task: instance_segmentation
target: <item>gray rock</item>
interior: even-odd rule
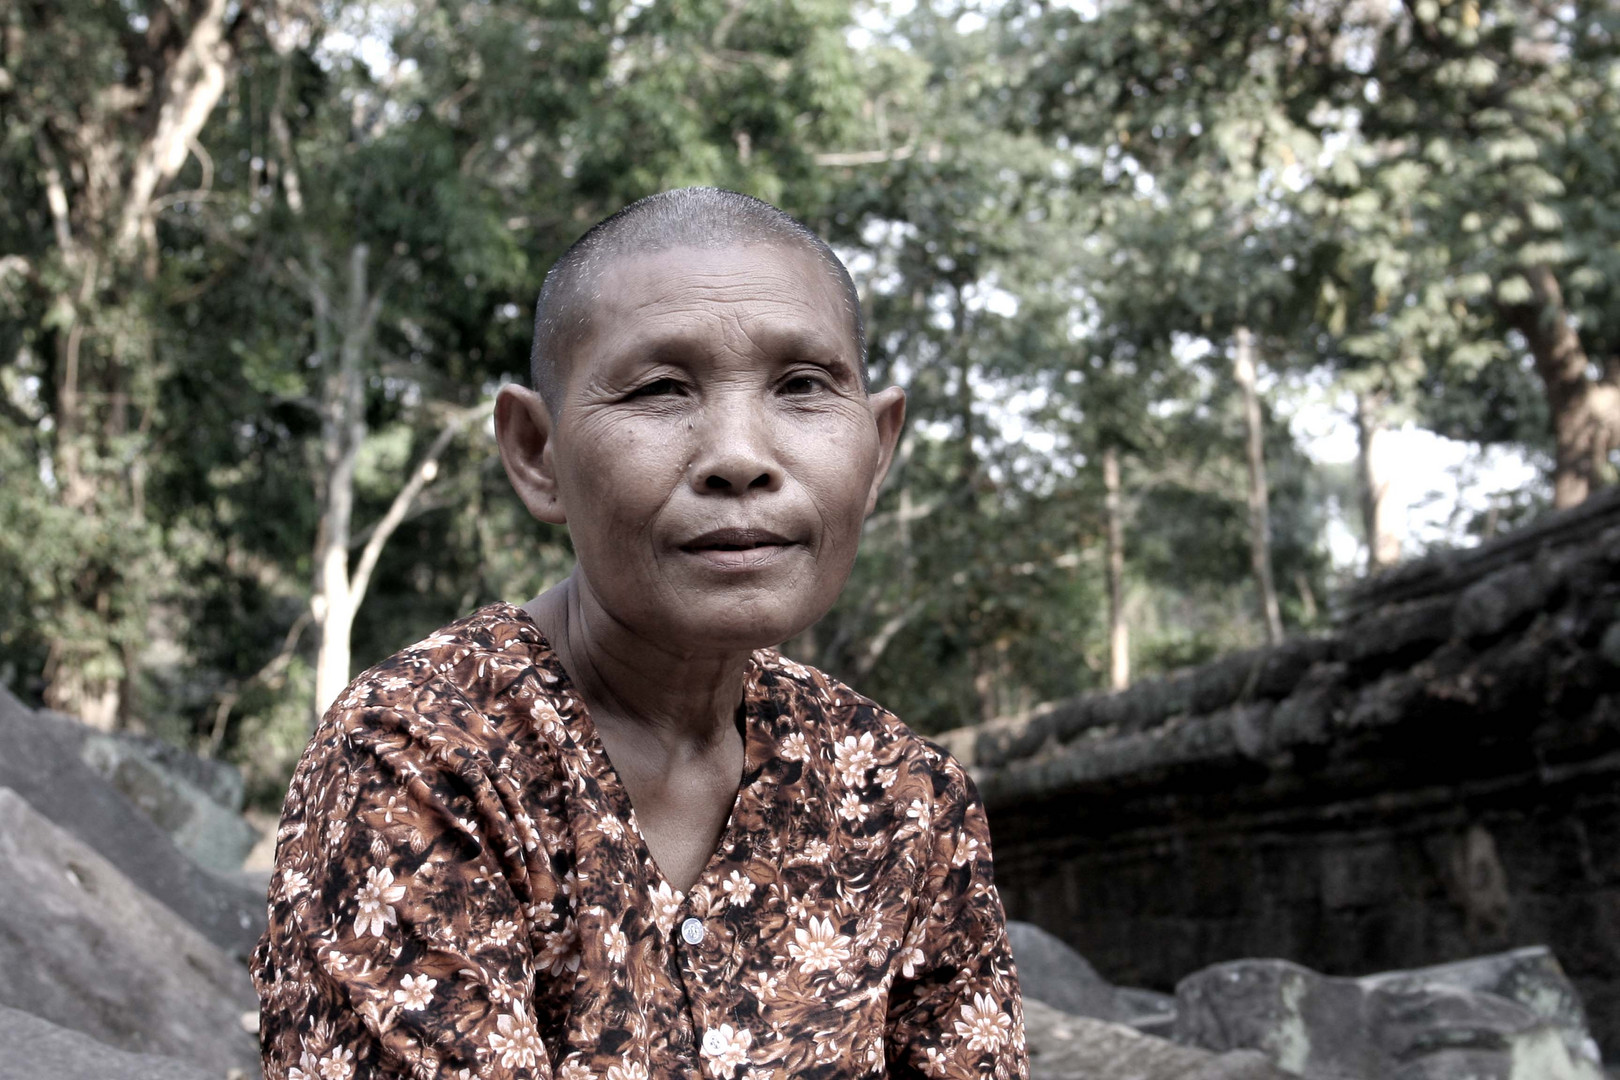
[[[137,756],[152,763],[155,767],[186,783],[216,804],[239,813],[243,809],[245,791],[243,777],[239,769],[225,761],[201,757],[156,737],[125,732],[103,732],[80,724],[72,718],[43,709],[40,714],[80,727],[92,740],[116,743],[122,748],[121,756]]]
[[[231,1068],[255,1068],[257,1042],[242,1026],[243,1016],[256,1011],[256,998],[245,970],[168,908],[135,886],[108,861],[37,813],[15,792],[0,787],[0,932],[0,1004],[21,1009],[125,1051],[183,1058],[221,1074]]]
[[[1026,1034],[1030,1055],[1030,1080],[1274,1080],[1291,1080],[1261,1054],[1249,1050],[1216,1054],[1147,1035],[1130,1027],[1092,1018],[1072,1016],[1027,997],[1024,1002]]]
[[[1578,993],[1549,949],[1541,945],[1451,963],[1365,977],[1357,981],[1369,988],[1402,984],[1410,980],[1453,987],[1466,991],[1483,992],[1515,1002],[1553,1024],[1572,1056],[1598,1061],[1600,1057],[1589,1032],[1587,1016]]]
[[[171,837],[177,847],[197,864],[218,874],[238,871],[259,837],[239,813],[242,795],[240,774],[224,763],[209,762],[154,739],[81,729],[80,755],[85,762],[139,808]]]
[[[255,1039],[242,1028],[243,1016],[256,1010],[256,999],[245,969],[80,841],[33,811],[15,791],[0,787],[0,933],[0,1004],[23,1010],[126,1051],[182,1058],[223,1074],[228,1068],[252,1068],[256,1060]]]
[[[1602,1072],[1581,1017],[1559,998],[1552,957],[1504,955],[1430,971],[1394,972],[1360,979],[1332,978],[1282,960],[1245,960],[1216,965],[1186,978],[1177,987],[1176,1041],[1215,1051],[1258,1049],[1287,1072],[1317,1080],[1601,1080]],[[1488,990],[1487,985],[1546,999],[1533,1006]]]
[[[1150,991],[1116,987],[1101,977],[1084,957],[1057,938],[1038,927],[1024,922],[1008,921],[1007,928],[1023,994],[1067,1014],[1122,1023],[1141,1030],[1167,1034],[1174,1020],[1174,997]]]
[[[110,1047],[78,1032],[63,1028],[28,1013],[0,1006],[0,1080],[220,1080],[224,1074],[174,1058],[125,1052]]]
[[[168,835],[81,760],[77,736],[60,721],[36,715],[0,687],[0,780],[0,786],[14,789],[37,812],[91,847],[147,892],[170,907],[218,945],[234,955],[246,957],[264,928],[265,898],[242,884],[217,877],[197,866],[176,847]]]

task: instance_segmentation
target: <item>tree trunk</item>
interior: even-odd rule
[[[351,586],[348,559],[353,527],[355,469],[366,429],[362,370],[379,304],[368,288],[369,246],[358,242],[350,249],[341,315],[337,313],[323,284],[318,252],[303,277],[310,294],[316,322],[318,356],[329,366],[321,385],[322,469],[317,485],[321,508],[315,551],[316,579],[311,609],[317,633],[315,713],[323,713],[349,681],[350,633],[357,604]],[[331,354],[334,338],[338,343],[335,357]],[[327,325],[336,317],[336,327]]]
[[[138,317],[103,321],[97,315],[131,304],[130,291],[156,278],[155,220],[161,191],[178,176],[222,94],[236,59],[235,32],[244,25],[252,1],[193,0],[156,6],[142,31],[127,33],[118,81],[88,88],[82,103],[41,99],[25,105],[20,130],[31,131],[41,166],[41,188],[61,262],[55,309],[59,314],[54,353],[52,466],[61,507],[78,514],[100,515],[126,528],[142,518],[146,421],[135,426],[133,448],[110,451],[132,433],[126,415],[131,408],[150,418],[150,405],[132,392],[128,366],[110,355],[148,332]],[[112,644],[110,630],[90,633],[58,631],[49,646],[45,698],[53,707],[107,727],[124,721],[137,654]],[[64,596],[58,621],[70,626],[104,602],[109,590],[119,593],[131,567],[86,550],[79,579],[102,581],[97,593]],[[14,44],[27,32],[74,42],[81,28],[59,4],[24,5],[12,26]],[[114,343],[107,324],[115,322],[123,343]],[[96,669],[119,668],[118,674],[89,674]]]
[[[1549,267],[1537,264],[1522,271],[1531,289],[1531,301],[1504,309],[1509,322],[1523,333],[1531,350],[1537,373],[1546,388],[1555,442],[1554,502],[1560,508],[1578,505],[1596,488],[1613,481],[1610,456],[1620,445],[1620,371],[1612,364],[1601,378],[1593,378],[1590,360],[1568,313],[1558,279]]]
[[[1122,690],[1129,686],[1130,678],[1129,652],[1129,634],[1124,612],[1124,562],[1120,464],[1117,447],[1109,446],[1102,453],[1102,467],[1104,484],[1107,546],[1107,578],[1109,605],[1109,689]]]
[[[1402,539],[1395,521],[1394,506],[1389,496],[1392,482],[1386,470],[1383,449],[1385,432],[1382,414],[1382,395],[1357,392],[1355,422],[1358,439],[1358,474],[1361,516],[1367,545],[1366,571],[1369,575],[1396,564],[1401,557]]]
[[[1249,526],[1252,568],[1258,588],[1267,642],[1273,645],[1282,639],[1280,612],[1273,579],[1269,535],[1270,528],[1268,490],[1265,471],[1262,414],[1257,388],[1252,336],[1247,327],[1238,327],[1234,336],[1234,377],[1242,393],[1246,430]]]

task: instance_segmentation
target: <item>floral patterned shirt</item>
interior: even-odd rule
[[[255,953],[252,972],[262,1000],[261,1039],[267,1080],[367,1080],[384,1077],[593,1080],[803,1080],[884,1076],[1021,1080],[1027,1075],[1021,1004],[991,867],[986,818],[970,779],[956,762],[873,703],[819,672],[761,650],[750,665],[744,701],[745,766],[734,807],[707,868],[684,894],[662,879],[583,704],[539,630],[522,610],[498,603],[442,630],[360,677],[323,719],[297,768],[281,820],[268,928]]]

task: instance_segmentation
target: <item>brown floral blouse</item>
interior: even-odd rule
[[[261,1041],[267,1080],[365,1080],[383,1077],[594,1080],[796,1080],[892,1076],[1021,1078],[1027,1076],[1021,1004],[992,871],[985,814],[962,767],[878,706],[824,675],[766,650],[755,654],[744,695],[746,765],[732,813],[708,867],[684,895],[662,879],[582,702],[535,624],[520,609],[498,603],[440,631],[360,677],[320,723],[291,784],[279,832],[268,929],[254,956],[253,975],[262,999]]]

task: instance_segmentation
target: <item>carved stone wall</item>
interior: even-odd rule
[[[1547,943],[1581,989],[1607,1058],[1620,1058],[1620,493],[1612,492],[1492,544],[1410,563],[1349,598],[1337,633],[1234,656],[1123,692],[1059,702],[1025,721],[950,734],[943,740],[972,767],[990,813],[999,885],[1010,916],[1035,922],[1069,941],[1113,981],[1164,989],[1206,964],[1247,956],[1280,956],[1326,972],[1348,975],[1438,962],[1519,945]]]

